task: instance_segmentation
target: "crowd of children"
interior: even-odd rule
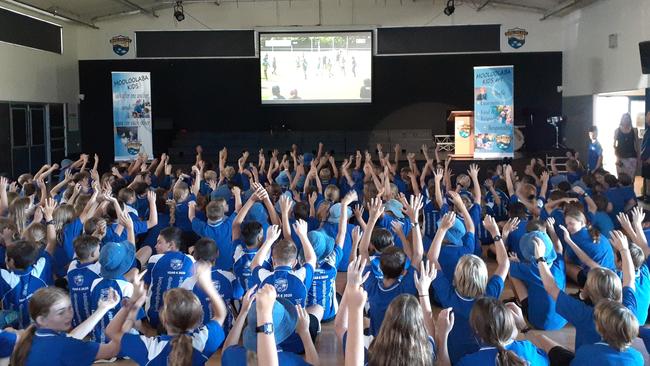
[[[130,162],[117,162],[100,175],[98,156],[83,155],[75,162],[67,160],[18,177],[15,182],[0,176],[0,292],[2,296],[0,358],[11,365],[89,365],[98,360],[129,359],[141,365],[202,365],[217,353],[222,365],[320,365],[316,344],[323,323],[332,321],[347,365],[643,365],[643,355],[630,345],[639,336],[650,346],[650,329],[644,328],[650,305],[650,251],[645,213],[637,204],[630,176],[621,173],[617,177],[602,169],[602,158],[590,152],[588,165],[569,152],[565,172],[559,171],[555,160],[532,159],[520,173],[505,163],[483,171],[474,163],[466,173],[449,169],[451,160],[431,157],[427,146],[406,155],[406,164],[400,164],[401,147],[396,145],[392,157],[378,145],[375,153],[359,151],[338,163],[321,143],[315,151],[302,151],[294,144],[286,154],[260,149],[256,163],[247,151],[231,160],[225,147],[214,162],[198,146],[195,164],[189,169],[174,169],[166,154],[150,162],[143,155]],[[559,330],[569,323],[575,328],[575,347],[561,346],[535,330]],[[508,283],[516,297],[505,300],[501,294]],[[337,293],[337,277],[345,276],[344,292]],[[489,271],[485,261],[496,261],[496,268]],[[597,143],[596,131],[589,132],[593,143]],[[580,290],[569,294],[567,283]]]

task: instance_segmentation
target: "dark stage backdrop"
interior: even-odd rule
[[[562,85],[562,52],[545,52],[541,53],[507,53],[395,56],[373,56],[372,104],[316,105],[260,105],[259,59],[172,59],[92,60],[79,62],[80,92],[85,97],[80,106],[82,149],[109,156],[113,153],[112,140],[112,116],[111,71],[151,71],[154,148],[156,152],[166,151],[175,132],[181,129],[192,131],[267,131],[283,124],[293,130],[353,130],[431,128],[434,134],[446,134],[450,127],[446,119],[447,112],[454,109],[473,109],[473,66],[514,65],[515,75],[515,118],[518,125],[526,125],[527,149],[537,150],[549,147],[554,141],[554,130],[546,125],[546,117],[562,114],[562,94],[557,92],[557,86]]]

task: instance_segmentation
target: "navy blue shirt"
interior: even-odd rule
[[[97,354],[99,350],[100,344],[95,342],[86,342],[70,337],[66,333],[45,329],[38,329],[34,335],[32,343],[25,365],[30,366],[52,365],[55,366],[67,366],[90,365],[94,363]]]
[[[219,255],[216,261],[216,268],[223,270],[232,270],[233,264],[232,226],[235,215],[231,215],[215,223],[208,223],[197,218],[194,218],[191,223],[193,231],[198,235],[202,237],[207,237],[215,241],[216,244],[219,251]]]
[[[387,309],[393,299],[402,294],[406,294],[417,295],[417,290],[414,283],[414,278],[413,273],[416,271],[411,267],[409,267],[406,274],[393,283],[390,287],[384,287],[383,280],[378,279],[374,276],[370,275],[364,285],[364,287],[368,294],[368,298],[370,321],[370,334],[376,337],[379,332],[382,323]],[[368,265],[363,272],[371,271]]]

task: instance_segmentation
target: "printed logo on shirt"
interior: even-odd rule
[[[173,270],[177,270],[176,271],[181,269],[183,264],[183,261],[179,259],[173,259],[170,261],[170,265]]]
[[[80,286],[83,285],[84,281],[84,276],[82,275],[77,275],[73,277],[73,280],[76,286]]]
[[[219,281],[213,281],[213,285],[216,290],[216,291],[220,293],[220,289],[221,285]]]
[[[274,287],[275,287],[277,292],[285,292],[288,288],[288,283],[287,279],[281,278],[280,279],[276,279],[274,283]]]

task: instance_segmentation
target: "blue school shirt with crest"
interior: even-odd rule
[[[500,204],[496,205],[494,194],[490,191],[487,192],[486,197],[486,201],[487,205],[491,207],[493,212],[494,216],[493,216],[497,222],[504,221],[508,219],[508,207],[509,199],[508,195],[499,189],[495,189],[497,195],[500,199]]]
[[[148,318],[154,325],[158,325],[158,310],[162,305],[164,292],[172,288],[180,287],[183,281],[192,276],[193,258],[181,252],[175,251],[171,251],[166,253],[153,255],[149,260],[147,266],[148,270],[144,276],[143,280],[149,287],[145,308]]]
[[[29,298],[39,289],[47,286],[46,282],[41,279],[40,276],[45,266],[45,259],[41,258],[34,265],[22,270],[9,271],[4,269],[0,270],[0,293],[2,297],[3,310],[13,310],[18,312],[17,329],[23,329],[30,325],[31,321],[28,306]]]
[[[176,218],[174,226],[180,229],[184,232],[192,232],[192,225],[189,219],[188,214],[189,208],[188,203],[191,201],[196,201],[194,194],[190,194],[188,198],[184,201],[176,204],[175,217]]]
[[[603,151],[601,145],[597,140],[594,144],[594,142],[590,142],[588,149],[588,170],[593,171],[596,167],[598,163],[598,160],[602,154]]]
[[[598,342],[589,345],[585,345],[577,349],[574,359],[571,362],[570,366],[581,366],[585,365],[594,366],[609,366],[613,365],[636,366],[640,366],[644,365],[644,360],[642,354],[634,348],[629,347],[624,351],[619,351],[611,347],[606,342]]]
[[[41,248],[39,254],[39,259],[45,259],[45,264],[40,276],[41,279],[46,282],[47,285],[50,286],[54,285],[53,268],[53,257],[43,248]]]
[[[538,269],[536,263],[525,262],[512,262],[510,266],[510,276],[520,280],[525,284],[528,292],[528,320],[536,329],[549,330],[556,330],[562,328],[567,322],[556,310],[556,301],[546,292]],[[564,290],[566,286],[565,264],[562,255],[558,254],[550,269],[552,275],[556,284],[560,290]]]
[[[175,336],[163,335],[156,337],[149,337],[129,334],[125,334],[121,341],[120,357],[128,357],[140,365],[157,366],[167,366],[169,355],[172,349],[172,342]],[[192,365],[197,366],[204,365],[212,355],[216,352],[223,342],[225,338],[224,330],[218,322],[211,320],[203,326],[195,330],[188,334],[192,339],[193,352],[192,353]]]
[[[476,243],[474,233],[465,233],[462,239],[462,245],[443,244],[441,248],[438,260],[443,271],[448,278],[452,278],[457,264],[461,257],[467,254],[474,254]]]
[[[247,351],[242,345],[232,345],[225,349],[222,353],[221,365],[226,366],[238,366],[247,365]],[[302,356],[292,352],[283,351],[279,349],[277,353],[278,359],[278,364],[281,366],[309,366],[310,364],[305,361]]]
[[[89,263],[81,263],[77,260],[73,260],[70,265],[67,275],[68,285],[74,315],[73,320],[73,326],[77,326],[87,319],[92,313],[91,286],[95,280],[100,278],[100,272],[101,266],[99,262]]]
[[[221,270],[213,267],[211,272],[211,276],[213,285],[225,303],[227,310],[227,315],[222,326],[226,333],[230,330],[233,318],[232,307],[232,301],[241,299],[243,292],[238,282],[233,273]],[[185,280],[180,287],[191,291],[199,298],[202,305],[204,315],[202,324],[207,324],[214,316],[211,303],[209,298],[203,290],[197,283],[194,276]]]
[[[520,239],[527,233],[526,228],[528,220],[521,220],[516,230],[510,232],[507,238],[507,242],[506,244],[508,252],[515,252],[518,258],[523,258],[519,245]]]
[[[577,246],[581,248],[588,256],[602,267],[614,270],[616,269],[614,261],[614,252],[607,238],[601,234],[599,236],[598,242],[594,242],[587,228],[583,228],[576,233],[571,235],[571,238]],[[573,251],[570,246],[565,245],[566,250],[566,254],[572,262],[580,266],[585,266]]]
[[[478,351],[479,347],[475,334],[469,323],[469,318],[471,311],[476,299],[461,297],[453,286],[450,279],[443,273],[438,272],[437,276],[434,280],[432,284],[435,293],[443,308],[452,307],[455,315],[455,323],[449,335],[448,344],[449,355],[453,365],[463,356]],[[499,276],[492,276],[488,281],[485,292],[485,296],[499,298],[504,288],[504,282]]]
[[[546,353],[527,340],[521,341],[513,341],[504,347],[507,351],[512,351],[528,363],[528,366],[547,366],[550,362]],[[496,347],[485,346],[487,347],[481,347],[477,352],[463,356],[455,365],[460,366],[489,365],[496,365],[496,359],[499,353]]]
[[[338,307],[338,303],[336,299],[336,283],[337,267],[342,255],[342,249],[337,245],[335,245],[333,252],[317,266],[314,272],[312,284],[308,291],[307,303],[307,307],[314,305],[319,305],[324,308],[323,321],[331,320],[335,317]]]
[[[635,288],[634,292],[636,300],[637,308],[635,314],[640,325],[644,325],[648,317],[648,310],[650,306],[650,272],[646,263],[644,263],[635,274]],[[620,271],[619,276],[622,280],[623,276]]]
[[[314,273],[314,269],[311,264],[307,263],[296,269],[286,266],[278,266],[271,269],[264,265],[256,267],[253,271],[253,279],[259,288],[267,284],[272,284],[275,288],[277,293],[277,297],[291,301],[295,305],[301,305],[305,308],[307,297],[307,291],[312,285]]]
[[[384,287],[383,280],[379,280],[371,275],[365,283],[364,288],[368,294],[368,298],[370,322],[370,331],[372,336],[377,336],[385,315],[386,310],[393,299],[402,294],[406,294],[417,295],[417,290],[414,283],[413,274],[416,270],[409,266],[406,274],[398,279],[390,287]],[[364,272],[371,270],[367,265]]]
[[[252,279],[252,272],[250,265],[258,250],[258,248],[248,249],[242,241],[238,239],[234,244],[238,242],[240,243],[235,247],[234,258],[233,271],[238,281],[244,292],[251,288],[256,283]]]
[[[229,271],[232,270],[233,262],[232,223],[236,215],[231,215],[213,224],[194,218],[191,223],[193,232],[202,237],[207,237],[215,241],[216,244],[219,251],[219,255],[216,261],[216,268]]]
[[[94,342],[87,342],[70,337],[68,334],[48,329],[39,329],[35,332],[32,343],[24,366],[39,366],[43,365],[54,366],[67,366],[90,365],[94,363],[101,344]]]
[[[564,291],[560,291],[556,305],[557,312],[576,328],[575,341],[575,349],[580,349],[581,346],[586,345],[593,344],[601,340],[601,337],[596,330],[594,319],[594,307],[582,301],[567,295]],[[622,298],[622,304],[635,314],[637,306],[634,290],[626,286],[627,287],[623,287]]]
[[[120,299],[129,298],[133,293],[133,285],[123,278],[115,279],[101,278],[102,277],[94,280],[91,286],[91,300],[90,298],[92,312],[96,311],[99,300],[103,297],[107,297],[111,288],[116,291]],[[121,308],[121,300],[115,307],[107,312],[97,324],[93,331],[93,340],[100,343],[107,343],[111,340],[106,336],[105,331],[110,322]],[[139,314],[138,319],[142,319],[142,314]]]
[[[432,239],[435,235],[438,228],[438,220],[440,220],[444,214],[444,212],[436,207],[436,204],[434,200],[430,200],[423,206],[424,218],[424,236]]]

